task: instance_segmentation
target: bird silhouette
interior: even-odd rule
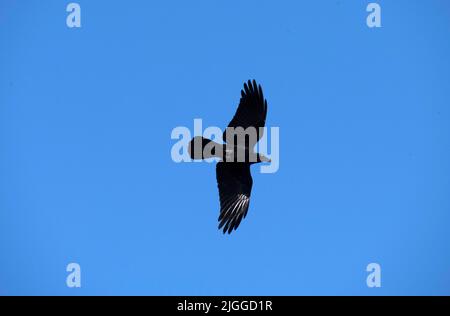
[[[248,80],[244,85],[238,107],[234,116],[224,132],[222,137],[225,144],[220,144],[200,136],[194,137],[189,144],[188,151],[192,159],[200,159],[216,157],[221,160],[216,165],[216,178],[219,192],[220,206],[219,224],[218,228],[229,234],[239,226],[242,220],[247,215],[253,182],[250,170],[251,164],[262,162],[271,162],[268,158],[254,151],[254,147],[263,135],[267,112],[267,102],[264,98],[262,88],[254,81]]]

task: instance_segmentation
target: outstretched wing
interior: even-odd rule
[[[228,127],[241,127],[245,129],[251,126],[256,128],[257,132],[257,138],[256,143],[262,137],[263,133],[259,131],[259,128],[265,126],[267,111],[267,102],[264,98],[261,86],[257,84],[254,79],[252,83],[249,79],[248,82],[244,84],[244,90],[241,90],[241,96],[239,105],[233,118],[228,125]],[[223,134],[223,140],[226,141],[226,130]],[[252,147],[256,144],[249,144]]]
[[[220,215],[218,219],[219,223],[219,229],[223,228],[223,233],[230,233],[238,227],[241,221],[246,215],[249,207],[250,197],[253,182],[250,171],[250,165],[242,163],[234,163],[218,162],[216,166],[216,176],[218,185],[220,200]]]

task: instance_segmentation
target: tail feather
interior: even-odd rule
[[[216,157],[217,152],[216,151],[217,146],[221,146],[221,145],[209,139],[207,139],[201,136],[195,136],[190,142],[188,148],[188,152],[192,160],[193,159],[203,159],[207,158]]]

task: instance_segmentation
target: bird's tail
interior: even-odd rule
[[[223,146],[209,139],[207,139],[201,136],[195,136],[190,142],[188,148],[188,152],[192,160],[193,159],[202,159],[216,157],[217,152],[216,147]]]

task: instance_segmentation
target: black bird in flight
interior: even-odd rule
[[[192,159],[200,159],[212,157],[217,157],[221,159],[216,166],[216,172],[220,201],[219,229],[223,229],[223,233],[230,233],[238,227],[242,219],[246,217],[248,211],[252,186],[253,182],[250,170],[251,164],[262,162],[271,162],[268,158],[254,151],[254,147],[263,135],[267,112],[267,102],[264,98],[262,88],[256,82],[248,80],[241,92],[241,98],[236,112],[223,135],[224,144],[220,144],[200,136],[194,137],[189,144],[188,150]],[[248,132],[254,131],[254,133],[243,133],[242,129]]]

